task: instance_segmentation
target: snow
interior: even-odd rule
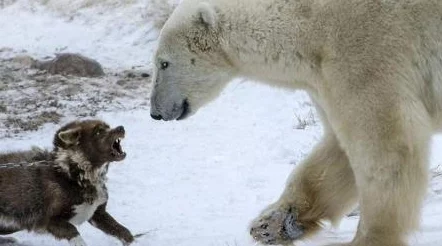
[[[188,120],[177,122],[159,122],[151,119],[147,109],[100,113],[98,117],[114,126],[124,125],[128,133],[123,145],[128,155],[124,163],[115,163],[110,167],[108,185],[110,198],[108,206],[109,212],[135,234],[147,232],[146,236],[140,237],[134,245],[171,246],[251,246],[255,244],[248,235],[248,224],[266,206],[277,199],[291,170],[306,156],[323,133],[320,125],[311,121],[304,129],[300,129],[298,119],[311,119],[312,108],[306,93],[286,91],[236,79],[229,85],[220,97]],[[95,58],[108,68],[122,68],[149,64],[155,44],[153,40],[157,32],[150,28],[151,23],[142,14],[146,1],[128,1],[124,4],[113,1],[64,1],[49,1],[45,6],[30,0],[21,0],[0,10],[0,47],[11,47],[15,52],[25,48],[29,54],[43,57],[62,50],[81,53]],[[425,203],[421,230],[410,239],[413,246],[435,246],[442,240],[442,177],[435,174],[430,185],[428,198]],[[0,141],[0,151],[8,151],[29,148],[33,145],[50,148],[52,136],[57,128],[71,119],[66,117],[59,125],[48,124],[38,131],[25,133]],[[358,217],[350,217],[343,220],[339,229],[328,229],[313,239],[296,245],[310,246],[350,240],[355,232]],[[34,246],[69,245],[66,241],[57,241],[50,236],[20,232],[13,235],[21,246]],[[78,227],[87,245],[99,246],[120,245],[118,241],[89,226],[85,224]],[[442,161],[442,154],[437,151],[442,146],[442,136],[435,136],[432,148],[431,164],[435,169]]]
[[[154,47],[151,43],[156,39],[157,33],[146,19],[145,12],[146,1],[126,1],[126,3],[119,1],[97,1],[93,7],[83,8],[82,6],[94,3],[94,1],[79,0],[75,1],[64,0],[48,1],[47,6],[43,6],[36,1],[20,0],[14,4],[1,10],[0,19],[2,35],[0,47],[10,47],[18,50],[25,49],[32,55],[43,57],[59,52],[77,52],[87,56],[91,56],[108,67],[126,67],[147,65]],[[75,2],[84,4],[74,4]]]

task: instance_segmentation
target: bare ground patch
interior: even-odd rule
[[[105,70],[105,76],[97,78],[88,78],[48,74],[47,72],[31,68],[22,56],[20,59],[10,59],[0,58],[0,137],[12,137],[25,131],[33,131],[37,130],[46,123],[57,123],[64,117],[92,117],[102,111],[122,111],[134,109],[147,109],[151,85],[149,71],[137,68],[129,68],[125,71],[119,71]]]

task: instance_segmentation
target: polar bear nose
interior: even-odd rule
[[[163,119],[161,115],[150,114],[151,117],[155,120],[162,120]]]

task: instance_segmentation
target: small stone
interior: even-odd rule
[[[45,70],[52,74],[71,75],[81,77],[99,77],[104,75],[104,72],[100,64],[96,61],[90,58],[83,56],[79,54],[67,53],[60,53],[62,54],[57,54],[56,58],[48,61],[36,61],[33,67],[38,69]]]
[[[14,50],[12,48],[8,47],[4,47],[0,48],[0,53],[3,52],[11,52]]]
[[[118,85],[123,86],[127,84],[127,81],[125,80],[119,80],[115,83]]]
[[[35,58],[34,60],[31,56],[25,55],[20,55],[13,58],[12,61],[18,64],[22,67],[32,67],[35,62]]]

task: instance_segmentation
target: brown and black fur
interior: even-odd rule
[[[0,234],[4,235],[23,230],[46,233],[50,233],[57,238],[69,240],[71,245],[80,246],[85,245],[74,224],[80,224],[86,220],[102,231],[117,238],[125,245],[129,245],[134,239],[130,231],[120,224],[105,211],[108,198],[107,190],[105,185],[107,169],[110,162],[123,160],[126,154],[122,150],[119,143],[125,132],[122,126],[111,129],[106,123],[96,120],[84,120],[70,123],[58,130],[53,141],[54,149],[50,151],[35,148],[29,151],[0,154],[0,164],[5,163],[33,162],[44,160],[49,161],[50,165],[38,165],[34,167],[24,167],[4,168],[0,169]]]

